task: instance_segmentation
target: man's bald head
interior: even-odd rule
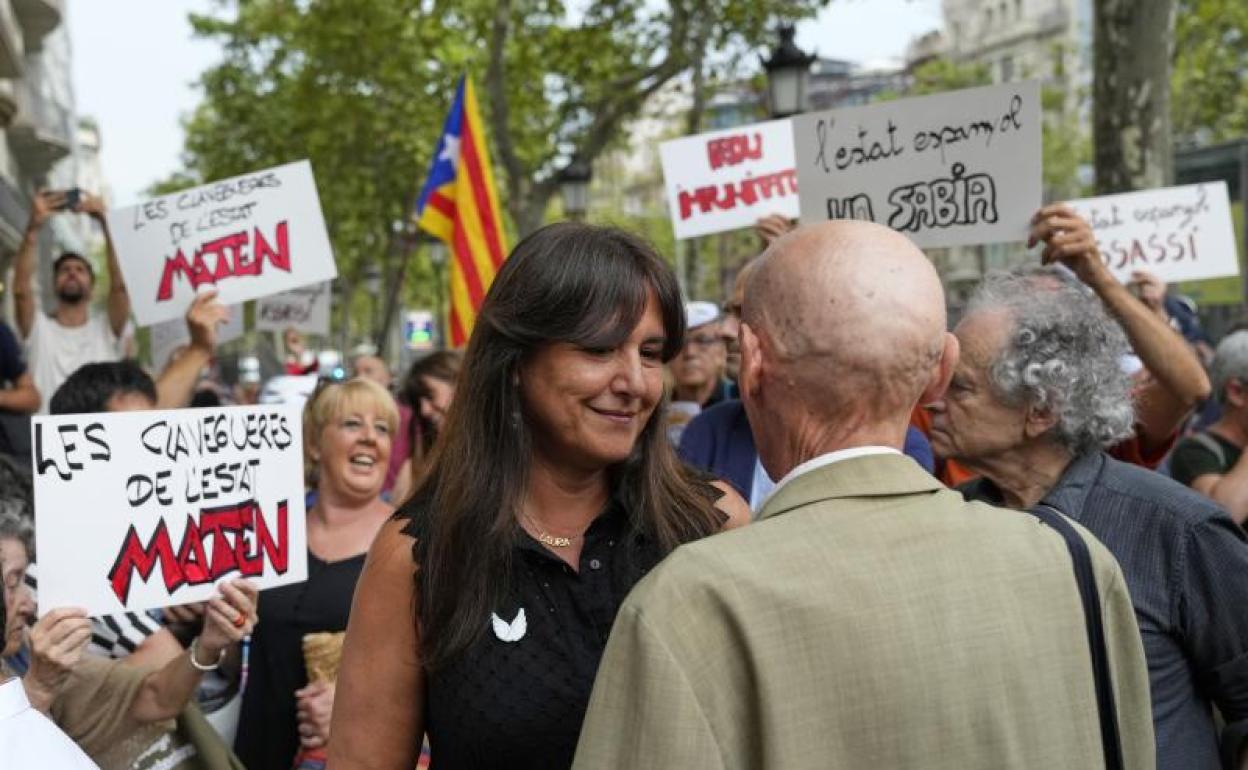
[[[939,363],[946,343],[946,312],[941,282],[929,260],[908,238],[890,229],[870,222],[840,220],[802,227],[777,240],[760,259],[747,287],[743,316],[748,332],[757,336],[762,357],[778,386],[791,391],[786,397],[800,401],[806,413],[879,419],[910,411],[931,382],[934,366]]]
[[[356,376],[370,379],[385,388],[390,388],[392,378],[389,368],[385,361],[377,356],[366,354],[355,357],[353,367]]]

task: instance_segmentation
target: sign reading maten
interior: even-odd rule
[[[1128,282],[1133,271],[1146,270],[1169,282],[1205,279],[1239,275],[1239,264],[1226,182],[1217,182],[1149,190],[1072,201],[1068,204],[1092,225],[1103,260],[1120,281]]]
[[[871,220],[904,233],[922,248],[1025,240],[1030,219],[1041,205],[1041,110],[1039,85],[1035,82],[1019,82],[804,115],[792,119],[802,223],[846,218]]]
[[[244,577],[265,588],[303,581],[307,573],[300,406],[266,406],[130,412],[36,417],[32,425],[32,439],[41,614],[62,606],[82,607],[94,616],[207,600],[220,580]]]
[[[138,324],[144,326],[182,316],[200,286],[216,287],[221,302],[230,305],[315,282],[331,280],[337,272],[310,164],[301,161],[205,185],[109,212],[108,221]]]
[[[659,145],[669,209],[676,237],[682,239],[748,227],[761,218],[773,214],[794,218],[798,215],[797,180],[794,170],[793,136],[789,120],[775,120],[671,140]]]

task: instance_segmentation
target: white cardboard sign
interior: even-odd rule
[[[210,599],[218,582],[243,576],[263,588],[304,581],[307,573],[300,407],[270,405],[182,410],[127,412],[35,417],[32,426],[32,455],[40,577],[40,614],[62,606],[84,607],[91,616],[143,610]]]
[[[255,328],[260,331],[283,331],[288,328],[294,328],[308,334],[328,335],[330,323],[331,282],[325,281],[262,298],[256,302]]]
[[[190,342],[190,333],[184,318],[158,322],[150,327],[150,340],[153,371],[162,372],[176,350]],[[217,330],[217,344],[222,345],[241,337],[245,331],[243,306],[230,307],[230,319]]]
[[[793,119],[795,154],[803,224],[835,219],[859,219],[879,222],[905,234],[923,248],[1025,240],[1030,219],[1041,205],[1041,108],[1039,83],[1031,81],[971,89],[799,116]]]
[[[669,209],[676,238],[681,239],[749,227],[761,218],[775,213],[794,219],[798,214],[797,177],[794,168],[793,135],[788,119],[764,122],[667,141],[659,145]]]
[[[109,212],[108,222],[137,321],[141,327],[182,316],[201,286],[216,287],[221,303],[231,305],[311,283],[329,280],[336,276],[336,268],[310,164],[305,160],[209,184]]]
[[[1147,270],[1168,283],[1239,275],[1239,264],[1226,182],[1217,182],[1149,190],[1070,201],[1068,205],[1089,222],[1095,233],[1103,260],[1120,281],[1127,282],[1135,270]]]

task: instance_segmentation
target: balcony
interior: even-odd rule
[[[64,0],[9,0],[11,4],[24,38],[25,48],[28,53],[41,50],[43,39],[61,23],[64,15]]]
[[[16,18],[9,0],[0,0],[0,78],[6,79],[17,78],[21,76],[24,66],[24,43],[20,24]]]
[[[29,78],[13,83],[18,110],[8,131],[10,144],[19,162],[30,175],[37,177],[44,175],[54,163],[70,154],[74,137],[71,112],[43,95],[38,88],[38,83]]]

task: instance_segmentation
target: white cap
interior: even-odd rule
[[[1125,354],[1120,357],[1119,362],[1120,369],[1127,375],[1132,376],[1144,368],[1144,364],[1138,357],[1132,354]]]
[[[693,301],[685,303],[686,326],[690,330],[716,321],[719,317],[719,309],[715,304],[704,301]]]

